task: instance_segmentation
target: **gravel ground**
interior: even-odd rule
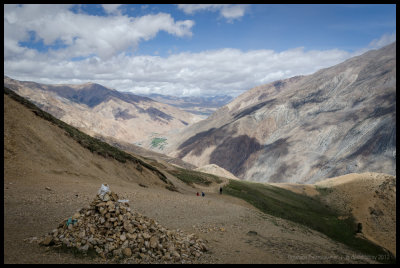
[[[195,196],[195,188],[192,192],[178,193],[151,186],[144,188],[133,183],[121,182],[109,185],[121,197],[129,199],[131,208],[157,221],[168,229],[174,230],[179,229],[188,233],[194,233],[207,241],[210,250],[200,258],[199,263],[368,263],[373,262],[318,233],[293,223],[261,213],[244,202],[228,196],[207,192],[205,197]],[[4,227],[4,263],[103,263],[102,259],[86,257],[77,257],[67,252],[57,252],[49,248],[41,246],[34,242],[34,237],[39,238],[54,229],[60,221],[73,215],[75,211],[87,205],[95,197],[100,183],[75,181],[70,178],[51,179],[53,180],[42,180],[42,183],[28,184],[22,181],[5,180]]]

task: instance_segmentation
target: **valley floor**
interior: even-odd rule
[[[196,233],[199,237],[208,240],[209,251],[200,258],[199,263],[376,263],[375,260],[359,254],[317,232],[297,224],[264,214],[243,201],[217,192],[215,187],[204,189],[206,197],[196,196],[197,189],[186,187],[181,188],[181,192],[172,192],[152,184],[145,188],[135,183],[115,179],[110,185],[111,190],[117,193],[121,198],[129,199],[131,208],[157,221],[168,229],[180,229],[188,233]],[[105,263],[101,258],[75,257],[69,252],[58,252],[37,244],[34,237],[39,238],[56,228],[62,220],[73,215],[75,211],[88,205],[95,197],[99,188],[103,182],[97,179],[81,176],[77,174],[50,174],[36,175],[23,168],[7,172],[4,181],[4,263]]]

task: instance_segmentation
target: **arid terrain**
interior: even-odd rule
[[[239,180],[238,178],[228,171],[214,164],[209,164],[195,169],[195,170],[211,174],[226,178],[235,180]]]
[[[363,235],[370,240],[384,247],[396,256],[396,177],[387,174],[367,172],[369,173],[356,174],[354,173],[338,177],[327,179],[314,184],[305,184],[275,183],[271,184],[301,194],[312,196],[320,195],[318,189],[324,189],[326,193],[322,198],[325,203],[338,210],[343,214],[353,215],[356,221],[363,223]]]
[[[87,83],[78,85],[68,84],[43,84],[27,81],[20,81],[4,76],[4,85],[36,104],[43,110],[71,125],[90,135],[99,135],[116,138],[123,141],[131,143],[147,139],[152,135],[161,135],[166,132],[176,130],[201,120],[201,117],[184,111],[164,103],[160,103],[151,99],[125,92],[121,92],[93,83]]]
[[[124,163],[92,153],[67,135],[65,131],[39,117],[22,105],[4,94],[4,263],[98,263],[111,262],[98,258],[75,256],[69,252],[56,251],[51,248],[38,245],[37,241],[46,234],[56,228],[59,222],[69,217],[94,199],[101,185],[106,182],[121,198],[128,199],[132,209],[154,219],[167,228],[196,234],[207,241],[209,251],[198,260],[199,263],[378,263],[377,256],[367,256],[359,253],[340,243],[334,241],[323,234],[298,224],[263,213],[244,201],[224,194],[217,193],[218,185],[214,183],[207,187],[197,188],[184,183],[167,172],[162,171],[178,191],[170,191],[155,173],[145,167],[140,171],[135,164],[128,162]],[[200,189],[206,193],[204,197],[195,195]],[[227,181],[222,177],[220,185],[225,185]]]
[[[166,145],[159,151],[173,157],[177,157],[198,167],[210,164],[215,164],[227,170],[242,180],[264,182],[291,183],[306,183],[311,184],[327,178],[353,173],[375,172],[395,175],[396,161],[396,42],[376,50],[372,50],[334,66],[320,70],[310,75],[293,77],[258,86],[245,92],[226,105],[222,107],[206,119],[184,128],[177,134],[166,136]]]

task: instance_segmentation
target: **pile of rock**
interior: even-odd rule
[[[85,254],[89,251],[94,251],[100,256],[105,259],[110,259],[127,262],[140,263],[195,263],[198,259],[207,249],[206,242],[198,237],[194,234],[186,235],[180,230],[168,230],[152,219],[131,210],[127,200],[120,200],[115,192],[109,192],[103,195],[98,194],[88,207],[81,209],[71,217],[62,221],[57,228],[43,238],[40,243],[40,245],[61,247],[74,248]]]

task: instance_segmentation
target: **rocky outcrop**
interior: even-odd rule
[[[56,229],[49,233],[40,240],[40,245],[61,248],[74,249],[86,255],[90,251],[95,252],[101,257],[105,259],[110,259],[126,263],[194,263],[207,249],[206,241],[199,238],[194,234],[186,234],[181,230],[169,230],[161,225],[155,220],[147,217],[131,209],[127,200],[120,200],[117,194],[113,192],[98,194],[88,207],[82,208],[71,217],[65,219],[60,223]]]

